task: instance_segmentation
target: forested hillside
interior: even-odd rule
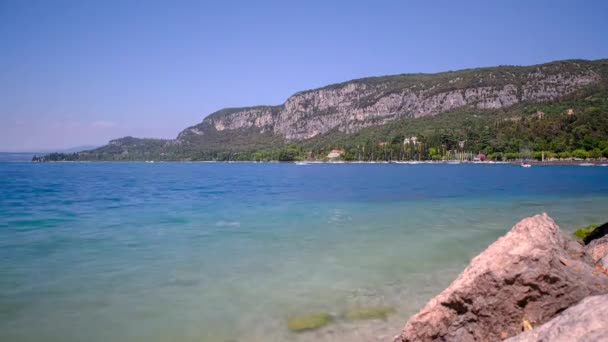
[[[45,161],[66,160],[246,160],[266,161],[323,160],[331,149],[343,149],[342,160],[444,160],[466,158],[481,152],[494,160],[540,157],[543,153],[548,158],[597,158],[608,155],[608,60],[578,61],[554,62],[536,66],[483,68],[433,74],[412,74],[361,79],[295,94],[282,105],[224,109],[208,116],[201,123],[185,129],[172,140],[125,138],[117,139],[98,149],[71,154],[53,154],[33,159]]]

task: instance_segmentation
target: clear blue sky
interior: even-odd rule
[[[34,150],[91,144],[100,145],[113,138],[126,136],[174,138],[181,129],[201,121],[207,114],[224,107],[282,103],[293,92],[360,77],[412,72],[431,72],[504,64],[524,65],[571,58],[596,59],[608,57],[608,1],[287,1],[116,1],[0,0],[0,150]]]

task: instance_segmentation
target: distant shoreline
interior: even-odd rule
[[[536,166],[551,165],[579,166],[582,164],[592,164],[595,166],[608,165],[608,160],[564,160],[542,161],[535,160],[533,161],[527,161],[528,164]],[[521,164],[521,161],[517,162],[508,162],[514,164]],[[587,165],[582,165],[585,166]]]
[[[297,164],[302,166],[318,164],[395,164],[418,165],[422,164],[429,165],[514,165],[518,166],[524,163],[523,161],[450,161],[220,161],[206,160],[197,161],[175,160],[153,160],[149,161],[137,160],[118,160],[114,161],[108,160],[102,160],[98,161],[46,161],[42,162],[28,161],[0,161],[0,162],[21,163],[147,163],[151,164],[156,163],[207,163],[246,164]],[[608,166],[608,160],[560,160],[544,161],[530,160],[525,163],[535,166]]]

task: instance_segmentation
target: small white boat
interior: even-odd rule
[[[583,163],[579,164],[579,166],[594,166],[594,164],[592,163]]]
[[[458,164],[461,164],[461,162],[457,160],[451,160],[446,163],[448,164],[454,165]]]
[[[305,162],[295,162],[296,165],[309,165],[309,163]]]
[[[523,163],[522,162],[521,167],[528,168],[532,167],[532,165],[527,163]]]
[[[598,166],[604,167],[608,167],[608,164],[601,164]]]

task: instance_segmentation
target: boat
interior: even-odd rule
[[[608,164],[601,164],[598,166],[604,167],[608,167]]]
[[[448,164],[454,165],[458,164],[460,164],[462,163],[458,160],[451,160],[446,163]]]
[[[528,168],[532,167],[532,165],[524,162],[524,163],[521,164],[521,167]]]
[[[594,164],[592,163],[580,163],[579,166],[594,166]]]
[[[311,165],[309,163],[305,162],[295,162],[296,165]]]

